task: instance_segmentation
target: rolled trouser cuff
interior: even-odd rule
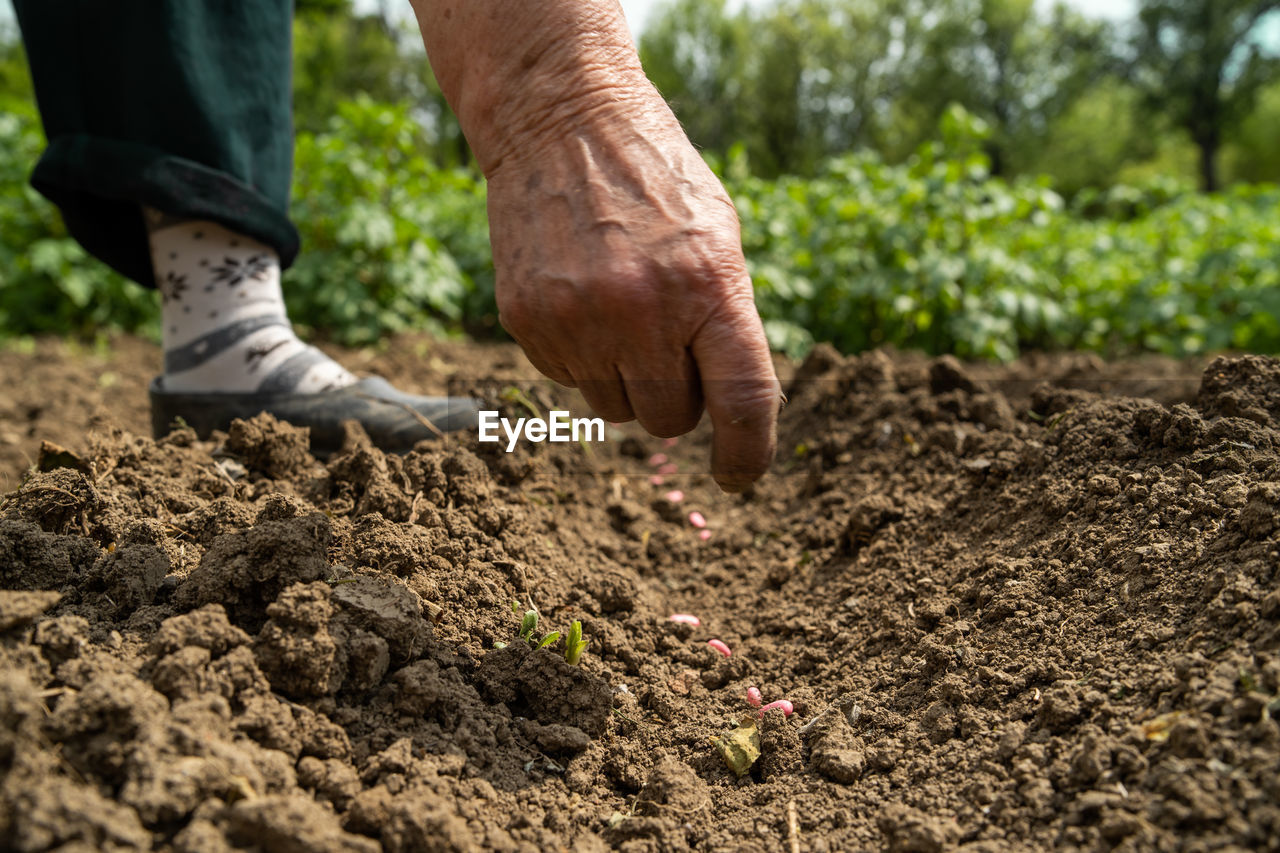
[[[297,257],[300,241],[298,233],[285,212],[256,189],[226,173],[143,144],[70,132],[53,138],[31,176],[33,186],[60,208],[69,232],[87,251],[125,276],[147,286],[155,286],[149,248],[141,206],[146,205],[176,217],[211,221],[273,247],[285,268]]]

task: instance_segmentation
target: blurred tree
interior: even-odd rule
[[[641,38],[640,51],[647,73],[674,108],[694,143],[721,154],[740,142],[757,174],[812,173],[826,157],[855,148],[877,145],[886,132],[889,97],[903,87],[903,72],[913,58],[912,23],[922,15],[918,0],[788,0],[763,8],[748,6],[729,14],[724,0],[676,0],[661,9]]]
[[[1280,80],[1267,86],[1260,91],[1255,109],[1241,124],[1232,143],[1224,149],[1225,168],[1230,179],[1235,181],[1280,183]]]
[[[1053,175],[1055,189],[1066,196],[1074,196],[1083,189],[1105,187],[1114,183],[1118,172],[1130,164],[1152,158],[1156,153],[1155,142],[1157,137],[1143,121],[1140,108],[1140,94],[1129,84],[1115,76],[1107,76],[1085,91],[1059,116],[1049,123],[1041,143],[1012,151],[1021,173]]]
[[[1219,188],[1217,156],[1228,134],[1240,126],[1251,111],[1260,87],[1276,72],[1277,60],[1266,52],[1256,37],[1263,18],[1280,8],[1280,0],[1141,0],[1134,43],[1133,76],[1151,112],[1165,115],[1188,132],[1198,148],[1201,185],[1208,193]]]
[[[902,160],[933,134],[950,104],[960,103],[995,128],[987,148],[996,172],[1017,172],[1042,162],[1035,156],[1054,124],[1089,87],[1112,68],[1109,25],[1085,18],[1061,5],[1044,14],[1032,0],[784,0],[765,7],[748,5],[730,14],[724,0],[676,0],[662,9],[640,40],[644,65],[696,143],[722,155],[736,142],[742,143],[754,172],[768,177],[782,173],[812,174],[829,156],[860,148],[880,149],[892,160]]]
[[[679,116],[690,138],[699,146],[723,153],[736,141],[742,140],[747,99],[755,94],[748,91],[747,61],[750,55],[751,35],[750,10],[729,14],[724,0],[676,0],[663,8],[643,33],[639,47],[643,64],[650,78]]]
[[[465,165],[471,159],[458,123],[442,94],[429,65],[416,28],[397,23],[386,7],[376,14],[356,14],[349,0],[296,0],[294,32],[294,113],[298,131],[321,132],[328,128],[338,104],[363,94],[378,102],[407,104],[423,128],[423,142],[440,165]]]
[[[20,108],[19,105],[29,108],[33,95],[33,91],[24,49],[18,35],[16,24],[10,24],[0,21],[0,113],[10,112]]]
[[[993,133],[986,146],[994,174],[1022,173],[1037,159],[1036,154],[1056,121],[1112,67],[1109,24],[1084,17],[1060,2],[1044,14],[1033,0],[948,0],[929,4],[931,25],[923,33],[924,44],[901,109],[914,127],[927,134],[951,103],[959,103],[991,124]],[[917,144],[923,136],[908,140],[909,145]]]

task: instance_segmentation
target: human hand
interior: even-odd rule
[[[673,436],[694,428],[706,406],[715,430],[711,472],[723,489],[742,491],[765,471],[774,453],[779,390],[743,258],[736,215],[728,196],[688,141],[671,111],[645,76],[618,0],[546,0],[522,5],[499,0],[412,0],[437,80],[456,113],[489,186],[489,214],[501,320],[539,369],[561,383],[578,387],[596,412],[613,421],[636,419],[654,435]]]
[[[780,392],[743,258],[737,216],[730,199],[655,93],[649,103],[624,103],[565,124],[555,133],[542,134],[538,145],[508,153],[489,175],[489,215],[501,321],[540,371],[560,383],[578,388],[596,413],[615,423],[635,419],[651,434],[664,437],[682,434],[697,425],[705,404],[715,429],[711,472],[724,490],[742,491],[766,470],[773,456]]]

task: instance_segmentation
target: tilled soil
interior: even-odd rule
[[[309,455],[306,433],[262,416],[206,443],[181,430],[158,442],[144,437],[148,348],[126,342],[109,354],[71,354],[53,344],[0,355],[6,389],[0,420],[9,487],[0,518],[0,842],[14,850],[769,850],[1280,849],[1280,361],[1243,356],[1190,367],[1159,361],[1108,365],[1086,356],[1048,357],[996,368],[880,351],[848,359],[822,347],[789,374],[778,464],[748,496],[723,496],[704,474],[708,431],[665,444],[626,425],[599,445],[523,445],[513,454],[466,437],[387,457],[353,429],[344,452],[321,462]],[[532,377],[511,348],[401,341],[362,364],[417,390],[474,390],[515,415],[572,399]],[[563,639],[538,650],[520,638],[512,603],[541,612],[538,635],[581,621],[589,646],[578,667],[563,661]],[[739,776],[711,740],[738,745],[756,735],[761,755]],[[745,697],[749,686],[795,708],[760,718]],[[659,452],[679,469],[652,484]],[[688,519],[694,509],[707,518],[708,539]],[[670,621],[675,612],[700,616],[699,626]],[[42,436],[69,447],[35,450]]]

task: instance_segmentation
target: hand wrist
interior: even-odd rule
[[[470,0],[459,8],[445,9],[447,0],[413,0],[436,75],[486,176],[514,153],[540,148],[553,140],[566,138],[595,122],[607,122],[624,108],[636,119],[655,105],[665,105],[644,74],[620,10],[612,0],[557,0],[516,4],[503,0]]]

